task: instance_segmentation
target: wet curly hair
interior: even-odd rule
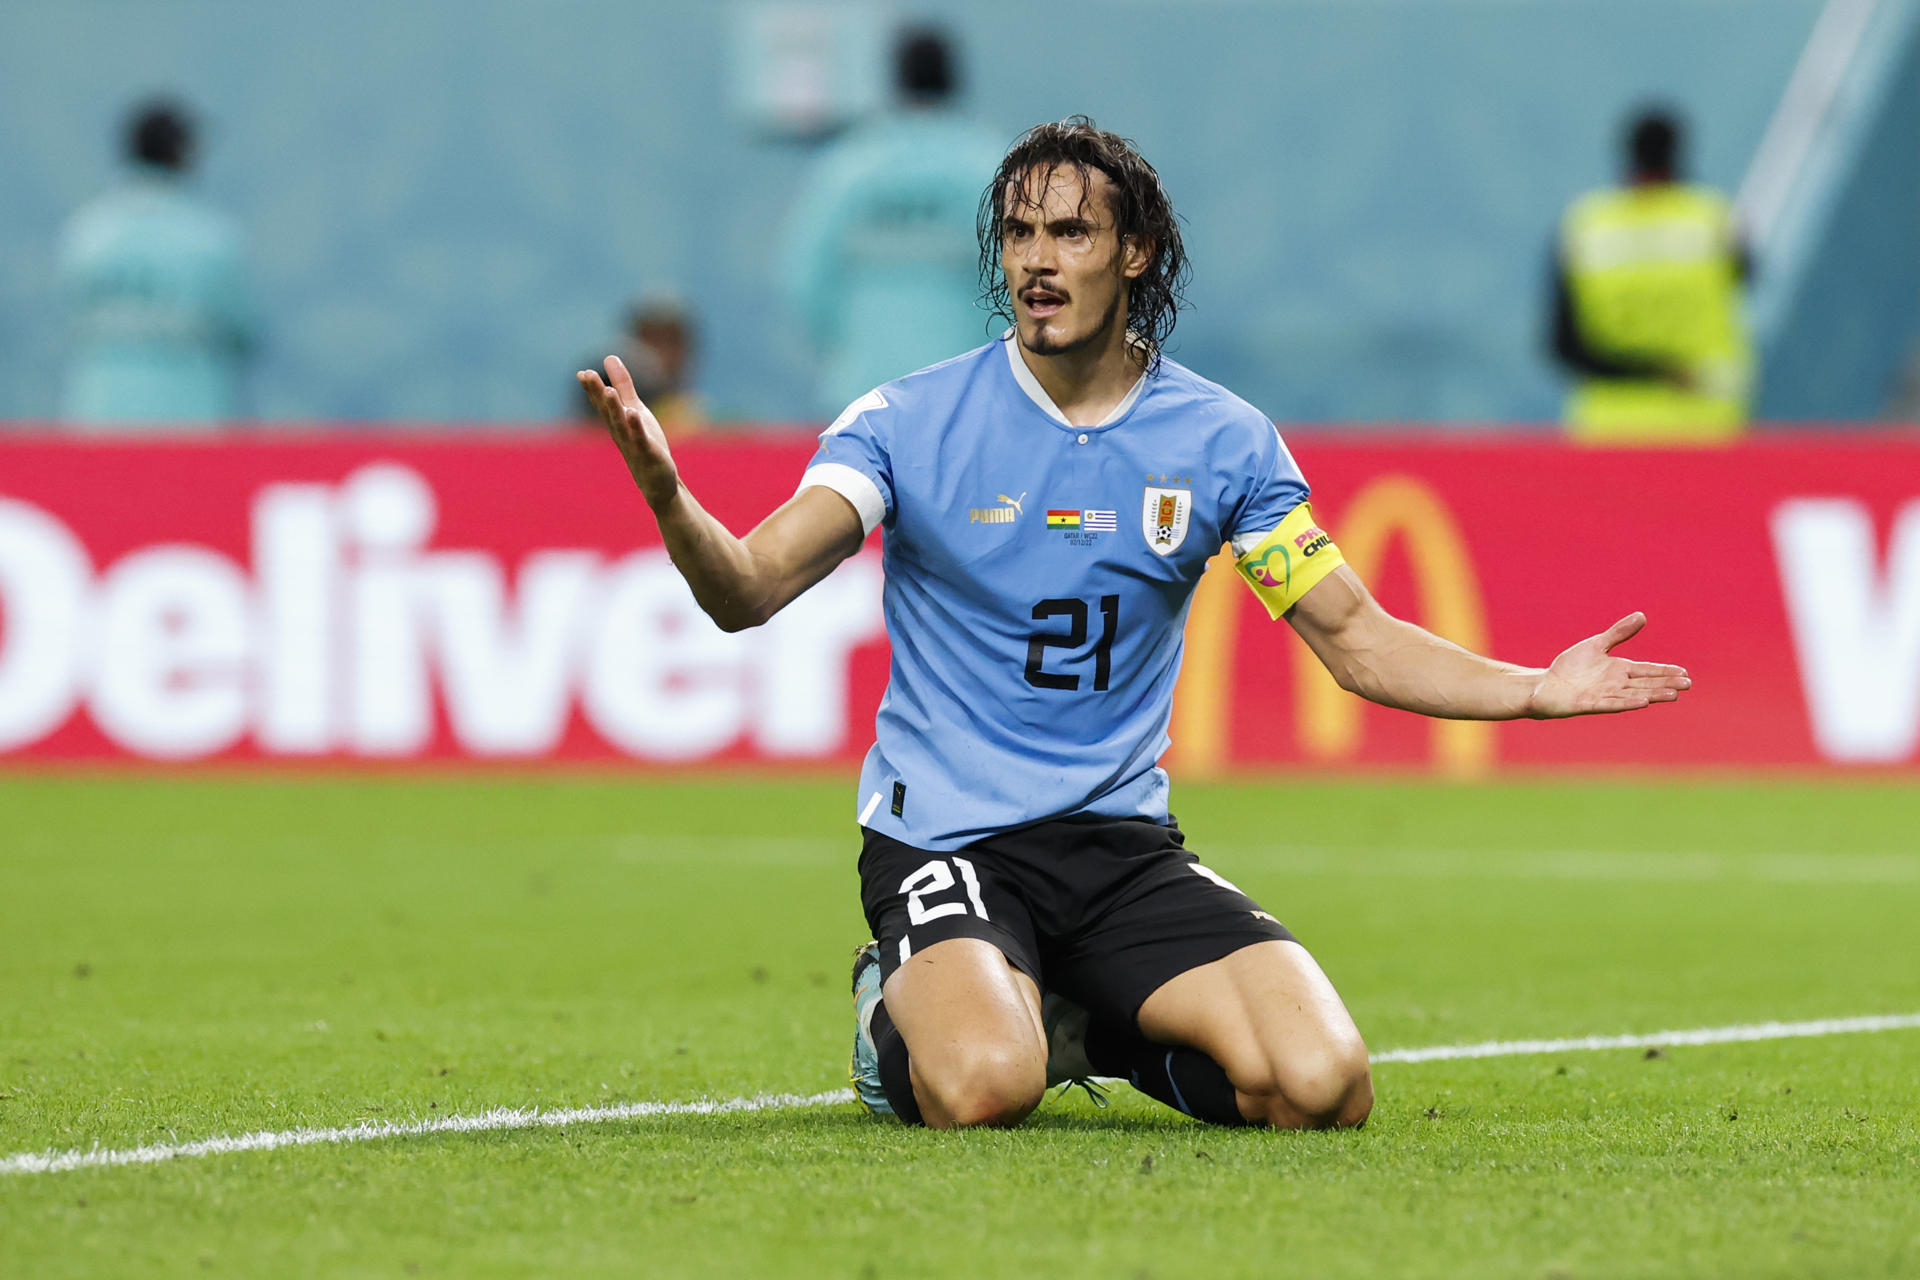
[[[1099,128],[1086,115],[1035,126],[1014,142],[982,196],[977,215],[982,305],[1010,324],[1014,319],[1008,283],[1000,264],[1004,220],[1010,199],[1018,207],[1031,207],[1026,180],[1036,170],[1047,174],[1066,166],[1083,179],[1083,201],[1091,197],[1093,170],[1105,174],[1113,185],[1113,212],[1118,234],[1151,242],[1155,247],[1153,259],[1143,273],[1129,283],[1127,326],[1148,351],[1148,373],[1157,372],[1162,348],[1173,330],[1190,274],[1177,216],[1159,177],[1131,140]]]

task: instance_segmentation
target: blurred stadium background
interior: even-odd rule
[[[1920,0],[1255,0],[1082,6],[430,2],[273,4],[10,0],[0,10],[0,871],[1,1157],[366,1118],[838,1087],[844,1008],[836,940],[854,938],[852,780],[887,672],[873,545],[760,633],[722,637],[694,609],[610,446],[582,428],[570,373],[613,342],[635,298],[672,295],[695,320],[708,429],[675,446],[696,493],[739,530],[791,493],[820,423],[816,357],[779,295],[781,235],[809,169],[839,128],[882,109],[899,24],[935,21],[962,50],[965,112],[1001,135],[1077,111],[1140,141],[1187,219],[1195,277],[1173,354],[1274,417],[1316,488],[1316,511],[1390,607],[1462,642],[1529,663],[1639,607],[1653,618],[1636,651],[1689,665],[1700,684],[1681,706],[1606,724],[1434,725],[1348,701],[1216,572],[1195,599],[1169,764],[1237,865],[1312,927],[1375,1047],[1915,1011],[1920,965],[1899,924],[1920,879],[1911,800],[1920,728]],[[1129,1175],[1186,1141],[1242,1194],[1282,1160],[1291,1198],[1235,1206],[1279,1236],[1341,1178],[1384,1200],[1466,1179],[1438,1215],[1349,1253],[1372,1208],[1349,1203],[1300,1243],[1308,1274],[1910,1274],[1920,1246],[1894,1192],[1920,1146],[1913,1049],[1698,1059],[1668,1085],[1587,1068],[1384,1077],[1375,1148],[1241,1145],[1120,1125]],[[1039,1260],[1059,1274],[1257,1273],[1235,1242],[1184,1238],[1207,1201],[1136,1202],[1096,1181],[1114,1132],[1073,1111],[1028,1146],[916,1146],[836,1119],[790,1130],[719,1129],[731,1190],[685,1155],[711,1131],[683,1118],[629,1150],[608,1137],[507,1170],[496,1148],[447,1148],[436,1173],[465,1187],[458,1247],[414,1238],[443,1193],[383,1165],[262,1164],[271,1177],[173,1172],[131,1190],[96,1171],[80,1197],[0,1182],[0,1242],[35,1274],[167,1272],[195,1251],[259,1274],[297,1240],[309,1273],[437,1258],[447,1273],[621,1270],[650,1248],[664,1271],[707,1271],[720,1238],[750,1250],[739,1270],[946,1272],[974,1243],[868,1180],[866,1161],[916,1162],[959,1205],[993,1161],[1087,1181],[1105,1229],[1161,1231],[1136,1254],[1098,1252],[1074,1216],[1022,1223],[1028,1253],[990,1252],[989,1275]],[[1598,449],[1567,442],[1547,346],[1549,248],[1566,203],[1617,178],[1621,119],[1651,101],[1686,115],[1693,175],[1735,197],[1759,267],[1747,300],[1762,376],[1751,433],[1714,448]],[[70,433],[59,411],[72,334],[54,252],[68,216],[120,180],[117,135],[132,103],[174,94],[205,126],[198,191],[243,227],[260,322],[242,421],[211,430]],[[544,1222],[488,1220],[535,1189],[605,1236],[602,1254]],[[1761,1150],[1689,1125],[1788,1107]],[[585,1203],[565,1161],[590,1157],[630,1198]],[[844,1228],[814,1222],[822,1186],[865,1206]],[[1297,846],[1271,829],[1269,800],[1312,817]],[[1549,1172],[1573,1163],[1596,1179],[1565,1206]],[[716,892],[769,892],[709,929]],[[1588,1133],[1595,1112],[1644,1118],[1646,1130]],[[365,1211],[365,1239],[313,1226]],[[1633,1199],[1632,1180],[1670,1197],[1671,1216]],[[1467,1136],[1427,1138],[1455,1110]]]
[[[1871,419],[1884,415],[1920,324],[1920,266],[1911,244],[1920,165],[1910,141],[1920,97],[1915,8],[1902,0],[1604,0],[1275,3],[1110,4],[1087,10],[991,3],[831,7],[828,90],[857,112],[883,97],[890,32],[902,16],[939,19],[963,48],[967,110],[1006,136],[1077,110],[1139,139],[1187,216],[1197,275],[1177,354],[1282,421],[1548,422],[1558,414],[1557,386],[1540,354],[1545,258],[1559,210],[1579,191],[1613,181],[1620,118],[1645,99],[1672,101],[1693,119],[1697,175],[1722,190],[1766,197],[1755,308],[1766,375],[1762,419]],[[114,179],[116,130],[131,101],[157,90],[182,94],[207,121],[203,190],[248,229],[265,321],[254,403],[260,420],[538,423],[570,411],[565,377],[639,289],[668,286],[694,301],[706,340],[701,378],[717,408],[751,421],[791,421],[811,411],[809,354],[773,295],[778,236],[814,147],[754,127],[752,28],[769,6],[590,2],[390,5],[354,0],[313,7],[17,1],[0,13],[0,107],[0,418],[35,421],[53,414],[63,353],[50,251],[67,214]],[[1762,147],[1823,10],[1864,12],[1868,26],[1835,66],[1824,60],[1773,149]]]

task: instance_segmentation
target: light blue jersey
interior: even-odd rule
[[[1189,601],[1206,564],[1227,541],[1245,554],[1307,499],[1308,488],[1270,421],[1238,397],[1166,359],[1098,427],[1071,427],[1027,368],[1010,334],[982,348],[880,387],[856,401],[829,427],[801,484],[828,486],[852,502],[867,529],[884,526],[885,611],[893,665],[859,787],[859,822],[909,845],[944,853],[998,832],[1074,814],[1168,820],[1168,778],[1156,762],[1165,749]]]
[[[788,300],[821,360],[819,407],[824,417],[871,388],[979,343],[987,332],[988,314],[975,306],[979,290],[975,220],[978,204],[1003,155],[1005,139],[947,112],[915,107],[865,126],[834,145],[820,160],[789,224],[783,266]]]
[[[239,232],[231,220],[190,196],[175,180],[153,174],[88,205],[76,214],[63,234],[59,269],[73,318],[74,351],[62,398],[62,416],[78,424],[213,423],[238,417],[241,364],[254,335]]]

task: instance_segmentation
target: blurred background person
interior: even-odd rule
[[[1888,407],[1888,417],[1896,421],[1911,423],[1920,423],[1920,341],[1912,345],[1899,373]]]
[[[1007,140],[964,118],[953,106],[960,82],[956,51],[945,34],[930,28],[910,28],[898,38],[894,59],[899,109],[849,133],[820,156],[795,210],[783,259],[788,299],[821,361],[815,410],[829,416],[879,384],[978,346],[987,339],[987,314],[976,306],[979,289],[975,221],[981,192],[998,165]]]
[[[196,126],[190,114],[177,103],[156,100],[134,109],[126,127],[125,146],[132,173],[123,185],[77,210],[63,230],[57,267],[72,319],[72,352],[60,405],[63,419],[81,425],[209,424],[241,416],[243,367],[256,338],[241,235],[235,221],[204,203],[187,188],[196,157]]]
[[[657,289],[644,294],[627,309],[621,337],[612,350],[621,357],[633,379],[638,394],[655,415],[670,440],[686,438],[707,428],[708,420],[703,402],[692,381],[697,347],[697,327],[688,304],[676,293]],[[597,413],[581,393],[577,381],[572,385],[577,417],[597,431],[602,429]],[[587,359],[581,367],[600,368],[600,352]]]
[[[1625,182],[1620,188],[1586,193],[1568,208],[1560,226],[1552,277],[1551,350],[1578,382],[1566,401],[1565,417],[1574,437],[1590,441],[1683,442],[1733,438],[1745,428],[1754,383],[1754,354],[1742,311],[1742,287],[1751,275],[1751,259],[1735,226],[1731,206],[1719,192],[1684,181],[1685,129],[1680,117],[1662,107],[1635,113],[1625,128]]]

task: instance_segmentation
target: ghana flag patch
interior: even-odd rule
[[[1046,524],[1048,529],[1075,530],[1080,528],[1082,520],[1080,510],[1059,510],[1049,509],[1046,513]]]

